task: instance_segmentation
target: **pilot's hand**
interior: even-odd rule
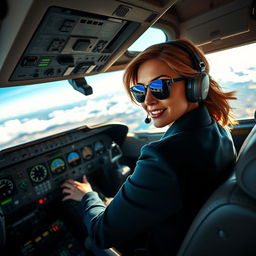
[[[81,201],[84,195],[88,193],[93,191],[93,190],[90,184],[87,180],[86,176],[84,175],[82,179],[83,181],[82,183],[71,179],[65,181],[61,186],[61,188],[63,188],[62,192],[66,194],[67,194],[62,200],[62,201],[66,201],[67,200],[72,199],[76,201]]]

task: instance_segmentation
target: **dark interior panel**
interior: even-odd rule
[[[84,254],[72,254],[69,250],[84,253],[83,240],[86,236],[86,231],[83,227],[78,205],[75,201],[62,202],[63,195],[60,186],[67,179],[81,180],[82,176],[86,175],[94,190],[98,192],[103,201],[108,197],[113,197],[125,179],[129,172],[123,173],[124,166],[119,165],[122,161],[122,152],[121,147],[128,131],[126,125],[113,125],[99,126],[93,129],[85,127],[32,142],[6,150],[2,152],[0,175],[0,204],[5,218],[7,234],[6,240],[7,244],[4,255],[62,255],[65,251],[69,255],[86,255]]]

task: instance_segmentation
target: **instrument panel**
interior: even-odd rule
[[[31,147],[38,146],[42,148],[48,148],[48,151],[41,153],[39,150],[37,155],[34,155],[25,160],[20,159],[17,163],[9,162],[9,164],[2,162],[2,165],[7,165],[0,169],[0,204],[2,207],[5,215],[12,214],[27,205],[32,204],[37,207],[41,207],[50,203],[57,198],[61,199],[63,195],[60,186],[65,180],[71,178],[79,181],[83,175],[89,176],[99,169],[103,170],[112,163],[113,145],[118,145],[115,141],[121,142],[126,137],[127,129],[122,126],[112,126],[108,126],[81,131],[76,131],[72,132],[72,137],[76,139],[63,145],[64,136],[70,136],[70,134],[63,134],[57,137],[51,138],[32,144],[27,145],[5,152],[4,159],[10,159],[13,155],[17,156],[18,151],[24,153],[26,156],[30,154],[25,152],[31,152]],[[119,134],[114,130],[121,128]],[[52,141],[55,147],[48,143]]]

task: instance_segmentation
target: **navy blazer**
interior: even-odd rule
[[[147,234],[147,247],[151,255],[175,255],[188,227],[196,213],[215,188],[226,179],[232,169],[236,157],[236,153],[230,133],[211,118],[206,107],[202,105],[196,109],[184,115],[173,123],[160,140],[143,146],[133,174],[129,176],[108,207],[103,204],[96,192],[90,192],[83,197],[81,204],[83,211],[83,220],[91,238],[98,247],[102,248],[117,247],[130,241],[140,235]]]

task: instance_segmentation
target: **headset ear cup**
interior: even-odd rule
[[[201,72],[201,86],[200,101],[205,100],[208,95],[210,85],[210,81],[209,76],[207,73],[203,72],[202,74]]]
[[[196,79],[191,78],[187,78],[186,91],[186,96],[188,101],[193,102],[197,102],[198,100],[197,101],[197,96],[195,95],[196,91],[196,88],[194,88],[198,86],[194,84],[197,83]]]
[[[186,96],[188,101],[193,102],[198,102],[203,101],[207,97],[209,89],[209,77],[207,73],[204,72],[200,74],[199,78],[189,78],[187,79],[186,90]]]

